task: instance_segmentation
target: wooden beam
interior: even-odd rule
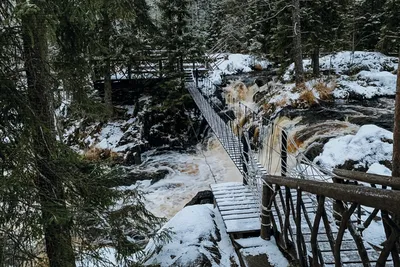
[[[263,184],[262,200],[261,221],[261,238],[265,240],[270,240],[271,232],[271,203],[273,195],[273,191],[271,190],[271,186],[266,184]]]
[[[400,192],[397,191],[357,186],[355,185],[338,184],[293,178],[278,176],[265,175],[263,180],[270,184],[277,184],[295,189],[300,189],[303,191],[318,195],[322,195],[334,199],[361,204],[362,205],[390,211],[400,215],[400,205],[394,205],[394,203],[400,203]]]
[[[338,178],[348,178],[346,179],[357,181],[364,182],[372,184],[376,184],[380,185],[389,186],[393,188],[400,188],[400,178],[396,177],[386,176],[374,174],[365,173],[356,171],[351,171],[339,169],[335,169],[334,168],[333,173],[339,176]]]

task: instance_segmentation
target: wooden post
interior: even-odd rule
[[[163,74],[162,75],[163,71],[162,59],[159,59],[159,64],[160,78],[162,78]]]
[[[271,186],[265,183],[263,183],[262,201],[261,220],[261,238],[265,240],[270,240],[271,234],[271,210],[270,212],[272,197],[273,193],[271,189]]]
[[[132,68],[131,70],[132,67],[130,63],[128,65],[128,70],[127,71],[128,75],[128,79],[131,80],[132,78]]]
[[[393,161],[392,176],[396,177],[400,177],[400,120],[400,67],[400,47],[399,50],[399,60],[397,74],[396,94],[395,103],[395,112],[394,121],[393,142]],[[393,188],[399,190],[400,190],[400,188]]]
[[[344,205],[343,201],[336,199],[334,200],[333,201],[333,216],[335,220],[336,225],[339,225],[342,219],[342,212],[344,209]],[[333,182],[339,184],[343,184],[344,182],[344,180],[339,178],[332,178]]]
[[[281,176],[282,176],[286,177],[287,169],[287,133],[283,130],[282,129],[281,136]]]
[[[196,87],[197,89],[198,87],[199,73],[198,69],[196,67],[195,72],[195,77],[196,81],[195,79]]]

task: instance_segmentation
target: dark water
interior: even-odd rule
[[[395,101],[394,98],[382,97],[371,100],[356,101],[338,100],[328,103],[323,103],[319,106],[303,110],[289,108],[283,111],[282,114],[292,119],[300,116],[302,118],[300,123],[310,125],[328,121],[346,121],[353,124],[360,125],[373,124],[393,132],[394,116],[394,105]]]

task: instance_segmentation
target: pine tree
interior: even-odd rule
[[[359,19],[356,21],[358,22],[356,40],[357,40],[356,49],[363,50],[374,50],[377,45],[379,40],[380,30],[382,26],[382,20],[385,14],[383,8],[385,4],[386,0],[366,0],[361,3],[359,11]]]
[[[108,261],[97,254],[97,249],[105,244],[116,247],[118,256],[123,261],[141,249],[140,245],[133,241],[134,235],[153,236],[162,221],[151,214],[145,208],[140,195],[137,191],[124,192],[113,189],[120,173],[111,172],[103,165],[86,162],[56,137],[54,120],[55,114],[55,106],[54,97],[58,82],[55,70],[61,68],[50,57],[50,53],[60,50],[55,40],[62,38],[59,31],[52,31],[60,23],[58,10],[64,8],[56,1],[51,2],[45,1],[33,0],[29,2],[21,1],[17,7],[8,1],[0,3],[0,56],[2,64],[0,64],[0,165],[1,169],[0,190],[0,243],[0,266],[24,266],[33,262],[53,266],[75,266],[75,261],[87,256],[94,266],[109,266]],[[116,203],[121,200],[127,204],[120,208],[116,208]],[[65,77],[68,81],[72,77]]]
[[[272,3],[269,7],[269,9],[266,15],[269,20],[271,27],[271,35],[268,37],[266,39],[269,46],[269,53],[272,59],[277,62],[281,64],[283,70],[291,61],[291,51],[293,40],[293,32],[291,16],[291,11],[288,4],[282,1],[278,1],[280,2]]]
[[[223,11],[221,1],[212,1],[210,5],[211,5],[210,9],[211,9],[209,17],[210,17],[211,22],[207,30],[207,34],[206,45],[207,49],[211,49],[217,45],[221,41],[221,34],[223,23],[225,13]]]
[[[266,52],[265,39],[265,31],[266,27],[265,26],[264,15],[266,11],[266,3],[257,1],[255,1],[248,4],[250,5],[247,12],[248,16],[247,22],[248,26],[246,30],[247,47],[249,51],[254,54],[258,54],[259,55]]]
[[[166,67],[169,72],[182,73],[183,69],[183,61],[187,51],[191,49],[193,39],[190,31],[189,30],[189,25],[190,15],[188,10],[189,6],[188,0],[175,0],[171,1],[167,0],[161,0],[157,3],[161,14],[160,19],[160,30],[161,32],[160,41],[163,45],[163,47],[166,51],[166,55],[168,59],[168,63]]]
[[[49,261],[51,267],[70,267],[75,266],[75,259],[72,247],[71,233],[72,221],[66,206],[65,194],[63,186],[62,180],[53,170],[55,164],[54,159],[57,152],[55,135],[54,130],[54,115],[51,108],[51,85],[49,80],[50,74],[47,63],[48,52],[47,41],[47,27],[45,19],[45,7],[38,1],[33,0],[30,4],[26,2],[21,4],[19,12],[21,19],[23,44],[24,46],[24,57],[28,88],[27,93],[29,109],[32,113],[31,117],[36,119],[29,124],[32,135],[33,144],[32,148],[35,155],[35,165],[37,169],[37,176],[34,181],[38,191],[43,223],[46,249]]]
[[[314,1],[308,1],[303,4],[302,21],[302,27],[304,32],[306,32],[304,40],[304,51],[311,55],[312,60],[313,74],[316,78],[319,74],[319,64],[320,50],[322,49],[329,52],[334,51],[337,47],[337,36],[340,36],[342,31],[341,26],[341,20],[340,11],[343,7],[340,2],[334,2],[326,0],[318,0]]]
[[[395,53],[398,49],[400,41],[400,18],[398,14],[398,10],[400,10],[400,0],[387,0],[384,6],[384,11],[385,17],[384,17],[380,33],[380,38],[378,46],[381,51],[385,53]]]

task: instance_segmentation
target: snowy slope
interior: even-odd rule
[[[227,75],[245,72],[250,72],[254,69],[252,69],[255,65],[259,65],[263,70],[271,66],[271,62],[265,59],[260,59],[256,57],[250,55],[242,54],[233,54],[225,53],[218,56],[221,59],[217,61],[216,68],[210,73],[211,81],[215,84],[219,84],[222,82],[221,75]]]
[[[333,93],[335,98],[346,98],[353,97],[369,99],[378,96],[392,96],[395,94],[397,65],[398,59],[394,57],[390,57],[378,52],[369,52],[357,51],[353,53],[349,51],[344,51],[325,56],[320,58],[320,69],[326,73],[326,71],[336,76],[336,88]],[[283,80],[286,82],[293,80],[294,68],[294,64],[291,64],[283,76]],[[303,62],[305,71],[311,72],[311,60],[306,58]]]
[[[175,266],[187,267],[188,266],[231,266],[232,261],[238,265],[238,260],[233,247],[223,225],[222,219],[218,213],[216,213],[212,205],[198,205],[196,206],[190,206],[183,209],[170,220],[163,228],[172,231],[171,241],[160,248],[154,242],[150,241],[145,250],[150,253],[154,253],[152,257],[146,262],[146,265],[157,264],[162,267]]]

